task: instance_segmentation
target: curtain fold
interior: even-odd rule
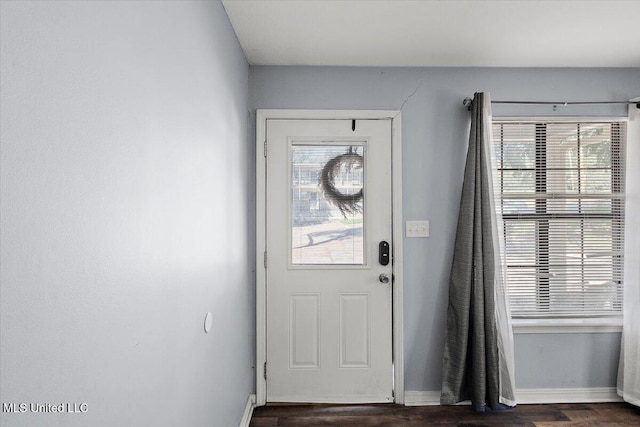
[[[475,93],[472,105],[470,135],[449,286],[449,300],[443,366],[441,404],[453,404],[470,399],[475,410],[483,412],[486,406],[494,410],[502,409],[506,406],[515,406],[513,363],[513,338],[507,301],[501,233],[501,219],[497,214],[493,183],[495,160],[491,129],[491,108],[489,93]]]
[[[626,187],[624,275],[623,327],[621,352],[618,376],[618,393],[625,401],[640,407],[640,241],[638,237],[640,233],[640,171],[637,164],[640,159],[640,111],[635,104],[629,104],[628,136],[627,140]],[[635,99],[640,102],[640,98]]]

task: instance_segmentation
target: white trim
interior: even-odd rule
[[[405,406],[429,406],[440,405],[440,401],[441,391],[405,391]]]
[[[516,396],[518,404],[578,403],[593,403],[616,402],[622,402],[622,399],[617,395],[617,391],[615,387],[598,387],[596,388],[577,388],[555,389],[520,389],[516,391]]]
[[[243,415],[240,422],[239,427],[249,427],[254,408],[256,407],[256,394],[250,394],[247,401]]]
[[[404,329],[403,322],[404,315],[403,278],[403,239],[404,233],[403,228],[402,194],[402,149],[401,126],[401,114],[398,110],[393,116],[392,123],[392,207],[393,251],[393,341],[394,379],[394,401],[398,404],[404,404],[404,354],[403,333]]]
[[[536,404],[567,403],[592,403],[615,402],[622,402],[622,399],[617,395],[617,391],[615,387],[600,387],[596,388],[573,388],[551,389],[520,389],[516,390],[516,394],[517,404]],[[405,391],[405,406],[427,406],[440,405],[440,391]],[[459,403],[459,405],[471,404],[469,401]]]
[[[402,181],[401,112],[396,110],[285,110],[257,109],[256,114],[256,406],[266,405],[266,382],[264,378],[264,364],[266,360],[266,273],[263,261],[263,255],[266,248],[266,188],[266,159],[262,154],[265,140],[267,119],[316,119],[320,120],[335,119],[392,119],[392,219],[394,257],[393,264],[394,285],[393,292],[393,341],[394,379],[394,401],[400,404],[404,403],[404,359],[403,336],[403,250]]]
[[[513,328],[514,334],[534,334],[538,333],[543,334],[566,333],[620,333],[622,330],[622,318],[595,318],[573,319],[561,319],[556,318],[552,319],[512,319]]]
[[[388,118],[393,119],[399,118],[400,111],[396,110],[306,110],[284,109],[258,109],[256,113],[262,115],[263,119],[303,120],[330,120],[359,119],[384,119]]]
[[[285,396],[280,396],[275,400],[269,400],[269,404],[348,404],[361,404],[384,403],[388,403],[392,402],[392,398],[381,398],[378,396],[367,396],[343,398],[329,397],[317,397],[312,400],[302,399],[297,395],[283,395]]]
[[[266,158],[262,155],[266,138],[266,119],[269,115],[267,111],[257,110],[256,115],[256,406],[262,406],[266,404],[266,384],[264,368],[266,361],[266,270],[264,266],[264,254],[266,247]]]

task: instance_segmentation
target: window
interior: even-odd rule
[[[291,146],[291,264],[296,265],[365,265],[364,222],[363,208],[350,212],[343,212],[327,200],[323,191],[318,183],[323,169],[327,163],[338,156],[353,152],[363,160],[365,156],[365,146],[361,144],[337,145],[299,143]],[[334,185],[344,196],[355,196],[359,191],[363,198],[364,173],[364,160],[343,164],[333,178]]]
[[[559,122],[493,120],[497,172],[495,179],[496,193],[501,195],[499,205],[503,218],[507,284],[509,291],[513,318],[621,316],[622,302],[624,215],[624,163],[626,122],[589,121]]]

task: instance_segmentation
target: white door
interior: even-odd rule
[[[266,223],[267,355],[266,379],[267,402],[393,402],[392,329],[392,230],[391,119],[368,120],[289,120],[267,119]]]

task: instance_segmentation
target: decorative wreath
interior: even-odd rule
[[[353,214],[362,212],[363,189],[361,188],[357,193],[349,194],[342,194],[336,187],[334,180],[343,170],[349,170],[356,167],[362,168],[364,163],[363,157],[353,151],[353,147],[350,147],[346,153],[337,156],[327,161],[320,174],[319,184],[327,201],[337,207],[345,218],[349,214]]]

